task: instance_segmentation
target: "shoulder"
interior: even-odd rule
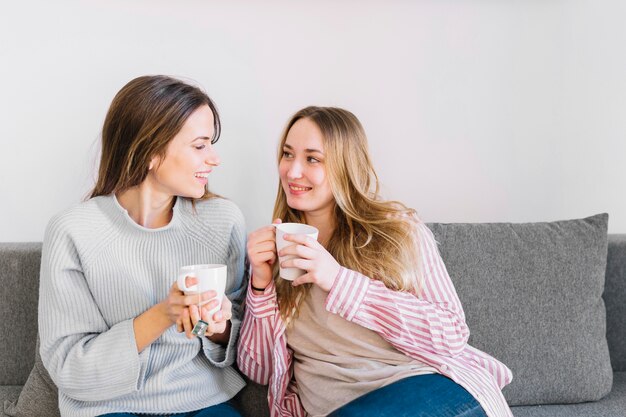
[[[102,225],[105,216],[100,206],[98,200],[102,197],[97,197],[70,207],[58,213],[51,218],[47,226],[45,235],[48,237],[70,234],[75,232],[93,230],[94,226]]]
[[[59,256],[63,253],[70,251],[77,253],[94,247],[106,240],[105,236],[111,234],[113,229],[110,226],[111,222],[105,214],[100,205],[103,201],[99,201],[100,196],[75,205],[60,212],[53,216],[48,223],[44,236],[43,245],[43,250],[55,256]]]

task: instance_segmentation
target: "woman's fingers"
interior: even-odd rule
[[[192,333],[193,326],[191,322],[191,319],[189,309],[188,310],[187,308],[183,310],[182,317],[182,322],[185,333],[188,339],[193,337]]]
[[[216,321],[211,320],[205,334],[208,336],[211,336],[215,334],[219,334],[224,333],[227,327],[227,320],[214,320]],[[221,312],[219,312],[214,315],[214,317],[218,316],[218,314],[221,315]]]
[[[217,292],[213,290],[211,290],[198,294],[184,295],[182,302],[183,305],[188,306],[201,304],[216,297],[217,296]]]
[[[312,278],[311,274],[307,273],[297,278],[292,281],[292,286],[297,286],[308,283],[312,283],[314,282]]]
[[[266,252],[275,252],[275,244],[273,240],[271,241],[266,241],[258,243],[254,248],[253,247],[252,253],[259,254]]]
[[[213,319],[209,314],[210,311],[216,308],[219,304],[219,300],[215,299],[202,306],[201,310],[202,314],[202,321],[203,319],[206,323],[207,322],[213,321]]]
[[[299,258],[294,258],[281,262],[281,268],[297,268],[302,269],[308,271],[313,268],[314,262],[311,260]]]
[[[263,242],[253,249],[248,251],[249,258],[252,264],[260,264],[267,261],[275,256],[276,252],[275,246],[273,242]]]
[[[268,241],[275,241],[275,227],[271,226],[265,226],[253,232],[248,235],[248,248],[254,247],[260,243]]]
[[[319,246],[319,242],[315,239],[307,235],[303,234],[284,234],[283,237],[286,241],[288,241],[300,244],[311,247]]]
[[[317,252],[316,250],[306,246],[299,244],[293,244],[295,245],[290,245],[283,248],[278,254],[280,256],[295,256],[301,258],[309,259],[313,259]]]
[[[231,319],[233,314],[229,311],[225,311],[221,310],[216,312],[215,312],[212,318],[211,317],[211,321],[216,323],[225,322]],[[207,309],[207,315],[210,310],[211,309]]]
[[[189,312],[192,326],[195,326],[200,319],[201,319],[200,315],[200,311],[196,305],[192,305],[188,307]]]

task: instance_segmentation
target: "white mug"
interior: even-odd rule
[[[217,292],[216,298],[219,302],[218,306],[209,311],[209,317],[212,317],[215,313],[221,309],[222,299],[224,295],[227,278],[227,266],[222,264],[200,264],[196,265],[189,265],[181,267],[178,274],[177,282],[179,289],[187,295],[199,294],[211,290]],[[195,277],[198,283],[189,287],[186,286],[186,277]],[[202,302],[198,302],[198,306],[208,303],[213,300],[207,300]]]
[[[278,252],[287,246],[293,245],[295,243],[284,240],[284,234],[302,234],[313,238],[313,239],[317,240],[319,232],[317,228],[309,225],[298,223],[282,223],[280,224],[273,224],[276,228],[276,247]],[[284,279],[291,281],[300,276],[305,274],[306,271],[295,267],[289,268],[284,268],[280,266],[279,276]],[[296,256],[289,256],[279,256],[279,266],[284,261],[298,257]]]

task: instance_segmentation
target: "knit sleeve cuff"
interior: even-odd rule
[[[237,353],[237,341],[241,324],[241,319],[233,318],[229,321],[231,322],[230,335],[228,343],[226,346],[211,341],[208,337],[204,336],[201,339],[204,352],[210,363],[218,368],[222,368],[230,366],[235,362]]]

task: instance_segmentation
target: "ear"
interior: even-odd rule
[[[150,162],[149,167],[149,171],[153,169],[154,167],[158,166],[160,158],[157,156],[154,156]]]

